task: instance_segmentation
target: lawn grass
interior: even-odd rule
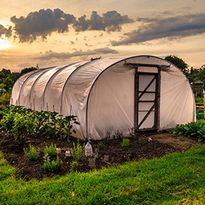
[[[0,156],[0,204],[77,204],[123,204],[184,204],[205,204],[205,145],[196,148],[194,148],[184,153],[178,153],[170,154],[160,159],[144,160],[137,162],[130,162],[123,165],[85,173],[70,173],[64,176],[59,176],[52,178],[48,178],[41,181],[33,180],[27,182],[21,179],[17,181],[12,174],[16,171],[3,159],[2,153]]]

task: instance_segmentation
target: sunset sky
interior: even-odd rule
[[[34,0],[1,0],[0,13],[0,68],[7,68],[13,70],[19,70],[23,68],[38,65],[40,68],[50,66],[64,64],[94,57],[110,57],[147,54],[160,56],[164,56],[172,54],[183,58],[190,66],[199,67],[205,64],[205,0],[128,0],[124,1],[116,0]]]

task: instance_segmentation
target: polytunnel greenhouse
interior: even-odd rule
[[[61,115],[76,115],[80,125],[76,125],[77,134],[76,138],[86,139],[90,138],[96,140],[102,139],[112,135],[117,132],[121,132],[125,135],[129,133],[131,129],[142,130],[160,130],[173,128],[178,124],[188,123],[195,120],[195,102],[191,87],[187,79],[179,69],[165,60],[158,57],[144,55],[125,58],[108,58],[85,61],[54,67],[36,70],[24,75],[17,80],[12,91],[11,104],[28,108],[39,111],[43,110],[57,112]]]

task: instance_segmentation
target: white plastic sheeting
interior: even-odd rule
[[[76,126],[77,133],[76,137],[83,139],[90,138],[97,140],[113,135],[116,131],[121,132],[126,135],[134,126],[134,113],[136,112],[135,101],[135,75],[136,69],[128,65],[131,64],[147,64],[169,66],[169,68],[161,70],[159,114],[159,122],[158,129],[163,129],[172,128],[179,124],[190,122],[195,120],[195,104],[193,94],[191,88],[187,79],[179,69],[162,59],[154,56],[136,56],[134,57],[115,59],[100,59],[92,61],[87,61],[45,69],[35,71],[27,74],[18,79],[13,88],[12,93],[11,104],[16,105],[24,106],[38,111],[42,110],[55,111],[63,115],[76,115],[80,124]],[[138,66],[138,71],[150,73],[157,72],[157,67]],[[154,117],[151,116],[155,113],[150,113],[150,115],[144,123],[144,128],[152,128]],[[141,78],[139,83],[141,87],[145,86],[147,76]],[[144,95],[147,100],[152,99],[152,93]],[[151,105],[144,103],[142,109],[146,109]],[[139,118],[144,117],[139,114]]]

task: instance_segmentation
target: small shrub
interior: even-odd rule
[[[78,167],[78,162],[76,161],[72,161],[70,166],[72,167],[70,168],[72,172],[73,171],[77,171]]]
[[[50,144],[50,146],[48,146],[46,145],[44,149],[44,155],[47,156],[51,157],[52,158],[56,156],[56,144]]]
[[[24,149],[24,153],[27,158],[32,161],[36,161],[39,157],[39,152],[38,152],[37,148],[31,145],[29,145],[29,147]]]
[[[188,136],[194,138],[202,140],[205,140],[205,123],[199,122],[191,122],[191,123],[180,125],[179,125],[174,129],[173,134],[180,135]]]
[[[75,144],[74,142],[73,144],[73,148],[71,148],[71,156],[73,157],[74,161],[79,161],[84,155],[84,151],[85,153],[84,147],[79,143]]]
[[[130,145],[129,144],[130,140],[127,138],[123,138],[122,143],[122,147],[126,147]]]
[[[50,172],[55,173],[59,171],[60,171],[61,167],[62,169],[62,164],[63,164],[62,160],[57,156],[57,158],[52,160],[48,157],[44,160],[43,167],[43,168],[46,172]]]

